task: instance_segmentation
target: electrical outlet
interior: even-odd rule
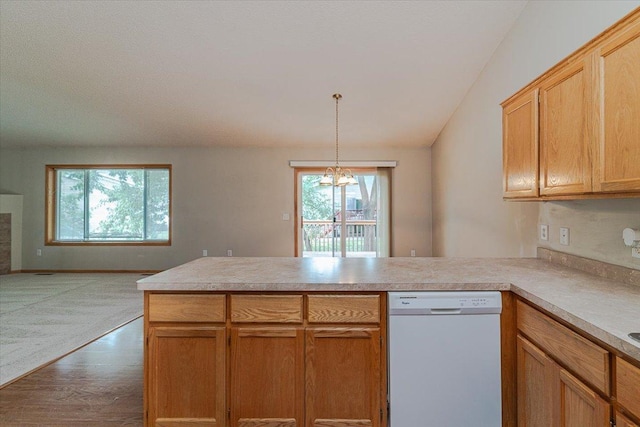
[[[411,249],[410,253],[411,257],[415,257],[416,255],[416,251],[415,249]]]
[[[566,227],[560,227],[560,244],[563,245],[568,246],[570,243],[570,229]]]
[[[540,227],[540,232],[539,234],[540,240],[547,241],[549,240],[549,235],[548,230],[549,232],[549,226],[546,224],[541,224]]]
[[[233,256],[232,254],[232,250],[230,249],[227,250],[227,255],[228,257],[232,257]]]
[[[36,255],[38,256],[42,256],[42,251],[41,249],[37,249],[36,251]]]
[[[203,257],[207,257],[208,255],[208,251],[207,249],[203,249],[202,251],[202,255]]]
[[[632,247],[631,249],[632,257],[640,259],[640,247]]]

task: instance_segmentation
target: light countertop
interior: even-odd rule
[[[579,270],[536,258],[272,258],[204,257],[138,281],[138,289],[148,291],[272,291],[285,292],[308,291],[406,291],[457,290],[509,290],[571,324],[634,359],[640,362],[640,343],[628,337],[629,332],[640,332],[640,270],[631,270],[626,283],[602,278]]]

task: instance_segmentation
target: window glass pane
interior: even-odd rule
[[[47,242],[73,243],[80,242],[129,242],[134,243],[139,242],[168,243],[170,239],[170,190],[171,168],[158,165],[154,168],[132,166],[127,168],[111,167],[47,167],[47,203],[56,205],[55,212],[48,212],[47,221]],[[55,235],[50,234],[52,225],[55,231]]]
[[[57,181],[58,185],[57,192],[58,197],[56,202],[57,210],[57,239],[62,240],[84,240],[84,170],[64,169],[57,171]]]
[[[165,169],[159,170],[147,170],[147,221],[146,238],[149,240],[168,240],[169,236],[169,171]]]
[[[97,169],[89,171],[89,240],[140,240],[144,238],[143,232],[144,222],[144,172],[141,168],[136,170],[126,169]]]

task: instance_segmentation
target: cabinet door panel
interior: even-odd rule
[[[381,377],[380,354],[380,328],[334,328],[311,328],[306,331],[306,427],[316,427],[379,426],[381,414],[380,397]]]
[[[603,44],[596,52],[596,101],[599,106],[596,134],[597,147],[595,151],[594,172],[594,186],[596,191],[609,192],[640,191],[640,66],[640,20],[622,34]]]
[[[577,194],[591,191],[591,162],[586,118],[590,110],[587,104],[588,87],[588,69],[585,65],[585,60],[580,60],[542,82],[540,90],[540,195]]]
[[[634,366],[617,356],[616,361],[616,369],[617,399],[620,404],[636,416],[640,417],[640,368]]]
[[[610,409],[609,404],[605,401],[596,393],[590,389],[566,371],[561,369],[560,372],[560,427],[607,427],[610,425],[609,420]]]
[[[628,418],[618,412],[616,412],[615,421],[616,419],[616,427],[637,427],[639,426]]]
[[[225,366],[226,344],[224,327],[151,327],[149,346],[149,410],[148,425],[154,427],[225,427]]]
[[[302,426],[304,406],[304,330],[300,328],[283,327],[253,328],[233,327],[231,331],[231,372],[230,377],[231,427],[291,427]]]
[[[552,425],[553,407],[553,362],[542,351],[518,335],[517,340],[517,379],[518,401],[518,426],[523,427],[548,427]]]
[[[507,198],[518,197],[538,197],[538,89],[531,91],[503,105],[503,196]]]

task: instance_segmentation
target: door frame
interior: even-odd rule
[[[300,175],[305,174],[318,174],[322,175],[326,172],[326,167],[295,167],[294,170],[294,257],[302,257],[302,253],[300,251],[300,229],[302,228],[300,203],[302,202],[301,183],[301,179]],[[377,173],[377,167],[354,167],[349,169],[356,175],[360,173]],[[345,219],[343,214],[342,215],[343,223]],[[390,199],[388,203],[392,203]]]

